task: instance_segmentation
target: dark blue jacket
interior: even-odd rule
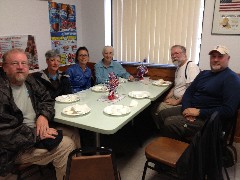
[[[220,113],[220,117],[224,119],[234,118],[234,116],[239,106],[240,102],[240,79],[238,75],[230,69],[226,67],[223,71],[215,73],[209,70],[202,71],[199,74],[187,89],[183,97],[182,102],[182,110],[185,110],[187,108],[196,108],[200,109],[200,118],[204,119],[211,116],[213,112],[217,111]]]
[[[80,91],[83,90],[87,89],[91,87],[91,75],[92,77],[91,69],[87,67],[86,66],[86,70],[84,72],[82,69],[79,65],[80,64],[73,64],[67,69],[66,74],[70,76],[69,78],[71,85],[72,89],[72,93],[75,93]]]

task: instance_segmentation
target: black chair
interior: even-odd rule
[[[179,179],[200,180],[207,178],[210,179],[222,179],[222,140],[223,138],[222,133],[221,120],[219,119],[218,112],[215,112],[205,123],[201,131],[200,131],[194,136],[193,140],[190,144],[170,138],[164,137],[160,137],[155,139],[146,146],[145,151],[146,161],[142,177],[143,180],[145,179],[147,168],[149,168],[159,172],[160,173],[166,173],[170,175]]]
[[[232,123],[229,128],[224,137],[223,144],[223,166],[226,176],[227,180],[230,180],[229,174],[228,173],[227,168],[234,166],[237,162],[237,152],[235,146],[233,145],[235,133],[237,121],[237,117],[240,116],[240,110],[238,110]]]
[[[106,148],[102,147],[98,147],[96,148],[80,148],[73,151],[69,154],[68,159],[67,165],[66,176],[65,180],[89,180],[87,179],[96,180],[119,180],[121,179],[119,171],[118,171],[114,156],[111,149]]]
[[[39,172],[42,177],[43,175],[43,173],[42,166],[33,164],[31,163],[26,163],[24,164],[16,164],[13,171],[14,172],[12,173],[17,175],[17,180],[24,180],[29,178],[35,174]]]

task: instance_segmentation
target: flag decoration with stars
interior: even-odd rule
[[[117,88],[119,84],[119,81],[117,77],[114,73],[115,72],[110,72],[109,75],[109,82],[107,86],[108,86],[109,92],[108,98],[111,99],[109,100],[115,99],[114,93]]]
[[[143,65],[138,66],[137,69],[138,69],[137,76],[139,79],[143,79],[143,77],[147,72],[148,74],[148,70],[146,66],[142,64]]]

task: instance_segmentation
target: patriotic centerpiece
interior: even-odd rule
[[[138,71],[137,73],[137,77],[141,80],[143,79],[143,77],[148,71],[147,67],[145,65],[141,64],[141,65],[137,67]]]
[[[108,85],[109,92],[108,99],[111,100],[115,99],[115,97],[114,93],[116,90],[119,84],[119,80],[118,79],[114,73],[115,72],[111,72],[110,74],[109,72],[109,81],[107,87]]]

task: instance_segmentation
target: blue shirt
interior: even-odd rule
[[[70,76],[69,78],[71,85],[72,89],[72,93],[75,93],[80,91],[83,90],[87,89],[91,87],[91,78],[92,74],[90,68],[86,67],[86,69],[87,70],[83,71],[79,64],[73,64],[66,70],[66,74]]]
[[[233,118],[240,104],[240,79],[237,74],[230,69],[227,68],[222,71],[218,72],[214,72],[207,70],[200,72],[199,74],[187,89],[183,95],[182,104],[182,110],[185,110],[187,108],[196,108],[200,109],[200,117],[203,118],[209,117],[213,112],[218,111],[222,118]]]
[[[120,63],[112,60],[110,65],[109,67],[105,67],[102,61],[104,60],[102,60],[97,63],[96,63],[94,67],[95,69],[96,80],[96,84],[104,83],[108,80],[109,80],[108,74],[111,72],[115,72],[114,73],[117,77],[121,77],[127,79],[129,78],[130,74],[124,69]]]

